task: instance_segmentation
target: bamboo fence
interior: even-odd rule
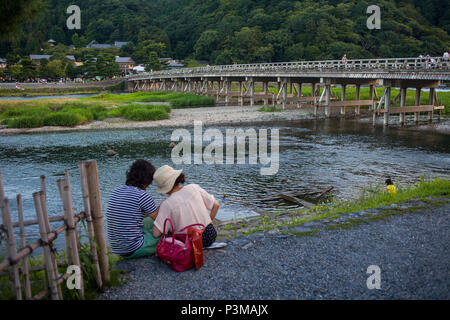
[[[92,160],[78,163],[84,207],[84,212],[76,214],[74,208],[68,170],[65,171],[65,178],[56,181],[63,206],[63,215],[49,218],[47,207],[46,180],[44,175],[40,177],[40,191],[33,193],[33,197],[37,220],[23,221],[22,195],[16,195],[18,222],[12,222],[9,200],[5,195],[2,176],[0,171],[0,208],[2,215],[2,224],[0,230],[7,236],[5,241],[7,258],[0,262],[0,275],[9,274],[12,289],[17,300],[38,300],[48,297],[54,300],[60,300],[64,299],[61,285],[72,275],[69,273],[59,274],[58,268],[74,265],[80,267],[80,271],[85,267],[80,260],[80,242],[77,230],[77,224],[84,219],[87,226],[87,234],[89,241],[90,262],[93,266],[94,277],[98,288],[102,290],[110,278],[109,271],[109,264],[102,210],[97,162]],[[32,296],[30,273],[45,270],[46,288]],[[65,233],[65,243],[67,262],[57,264],[53,242],[61,233]],[[43,259],[43,266],[28,267],[28,256],[39,247],[42,247]],[[40,238],[30,244],[26,243],[25,226],[38,225]],[[84,299],[83,272],[81,272],[81,286],[77,290],[80,298]],[[19,228],[20,242],[18,251],[14,232],[14,228]],[[60,222],[64,224],[55,230],[51,230],[51,222]]]

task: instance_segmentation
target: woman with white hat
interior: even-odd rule
[[[174,225],[175,231],[180,230],[192,224],[203,224],[205,227],[202,238],[203,247],[209,247],[216,239],[217,233],[212,223],[219,209],[220,205],[218,201],[210,194],[196,184],[191,184],[184,186],[179,185],[185,183],[185,176],[182,170],[176,170],[169,166],[165,165],[156,170],[153,178],[158,187],[156,191],[161,194],[167,194],[170,196],[160,204],[158,215],[154,222],[153,231],[154,238],[160,237],[164,229],[164,223],[167,218],[171,219]]]

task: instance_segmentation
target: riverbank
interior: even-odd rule
[[[311,108],[289,109],[273,112],[259,112],[260,106],[228,106],[226,107],[207,107],[195,108],[175,109],[171,110],[170,119],[151,121],[131,121],[120,118],[108,118],[73,127],[56,127],[22,128],[10,128],[0,127],[0,134],[42,133],[47,132],[65,132],[76,131],[99,130],[152,128],[162,128],[183,127],[192,126],[194,121],[202,121],[203,125],[207,126],[216,125],[224,125],[261,123],[290,120],[312,120],[316,119],[311,111]],[[420,130],[428,130],[450,134],[450,130],[447,119],[443,118],[442,122],[437,124],[420,124]],[[319,119],[324,118],[321,115]]]
[[[223,249],[205,251],[205,265],[199,270],[176,273],[155,257],[119,262],[117,267],[127,271],[125,284],[110,289],[96,298],[104,300],[119,299],[148,299],[152,300],[181,299],[195,300],[200,299],[226,300],[283,299],[450,299],[447,262],[450,258],[449,241],[450,213],[450,198],[441,198],[428,198],[426,202],[400,203],[390,209],[381,209],[369,215],[376,222],[355,224],[347,231],[338,227],[321,229],[313,233],[295,232],[288,234],[276,232],[260,232],[228,241],[228,246]],[[381,272],[381,290],[369,290],[367,286],[367,268],[372,265],[380,266]],[[399,213],[391,214],[392,209]]]

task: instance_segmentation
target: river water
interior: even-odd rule
[[[78,171],[78,160],[97,159],[101,191],[105,211],[109,195],[115,187],[125,182],[125,171],[135,159],[144,158],[152,162],[156,167],[167,164],[184,170],[188,183],[197,183],[216,197],[222,205],[217,218],[223,220],[255,215],[261,210],[274,212],[283,208],[296,208],[291,204],[282,201],[266,202],[254,202],[254,200],[281,191],[306,191],[322,189],[333,186],[335,196],[341,199],[356,197],[362,188],[372,184],[383,183],[386,176],[391,176],[396,183],[408,183],[417,181],[421,175],[450,177],[450,135],[427,131],[414,131],[393,127],[373,126],[367,121],[331,120],[280,122],[246,125],[240,128],[270,129],[280,128],[280,164],[278,173],[273,176],[260,176],[261,165],[240,164],[226,165],[173,165],[169,145],[173,128],[137,129],[6,135],[0,137],[0,169],[3,175],[6,196],[10,199],[12,209],[13,221],[17,221],[15,194],[22,194],[25,220],[36,219],[32,193],[39,190],[40,174],[47,177],[49,216],[62,215],[62,205],[56,185],[56,180],[63,177],[65,168],[69,169],[76,213],[83,210]],[[156,187],[152,185],[148,190],[158,204],[163,197],[155,193]],[[28,227],[29,240],[37,238],[37,227]],[[116,150],[117,156],[110,158],[105,154],[108,149]],[[218,126],[219,130],[225,134],[226,126]],[[235,203],[235,198],[250,204]]]

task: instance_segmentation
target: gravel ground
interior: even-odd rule
[[[318,235],[300,237],[288,236],[274,232],[258,233],[248,237],[233,239],[225,249],[205,252],[205,265],[198,271],[191,270],[181,273],[174,272],[155,257],[121,262],[120,268],[127,270],[128,281],[122,286],[110,289],[98,299],[237,299],[241,300],[266,299],[450,299],[450,272],[448,263],[450,259],[450,202],[434,207],[430,206],[412,214],[396,215],[388,219],[355,226],[348,230],[321,230]],[[369,290],[366,285],[367,269],[371,265],[378,265],[381,270],[381,289]]]

